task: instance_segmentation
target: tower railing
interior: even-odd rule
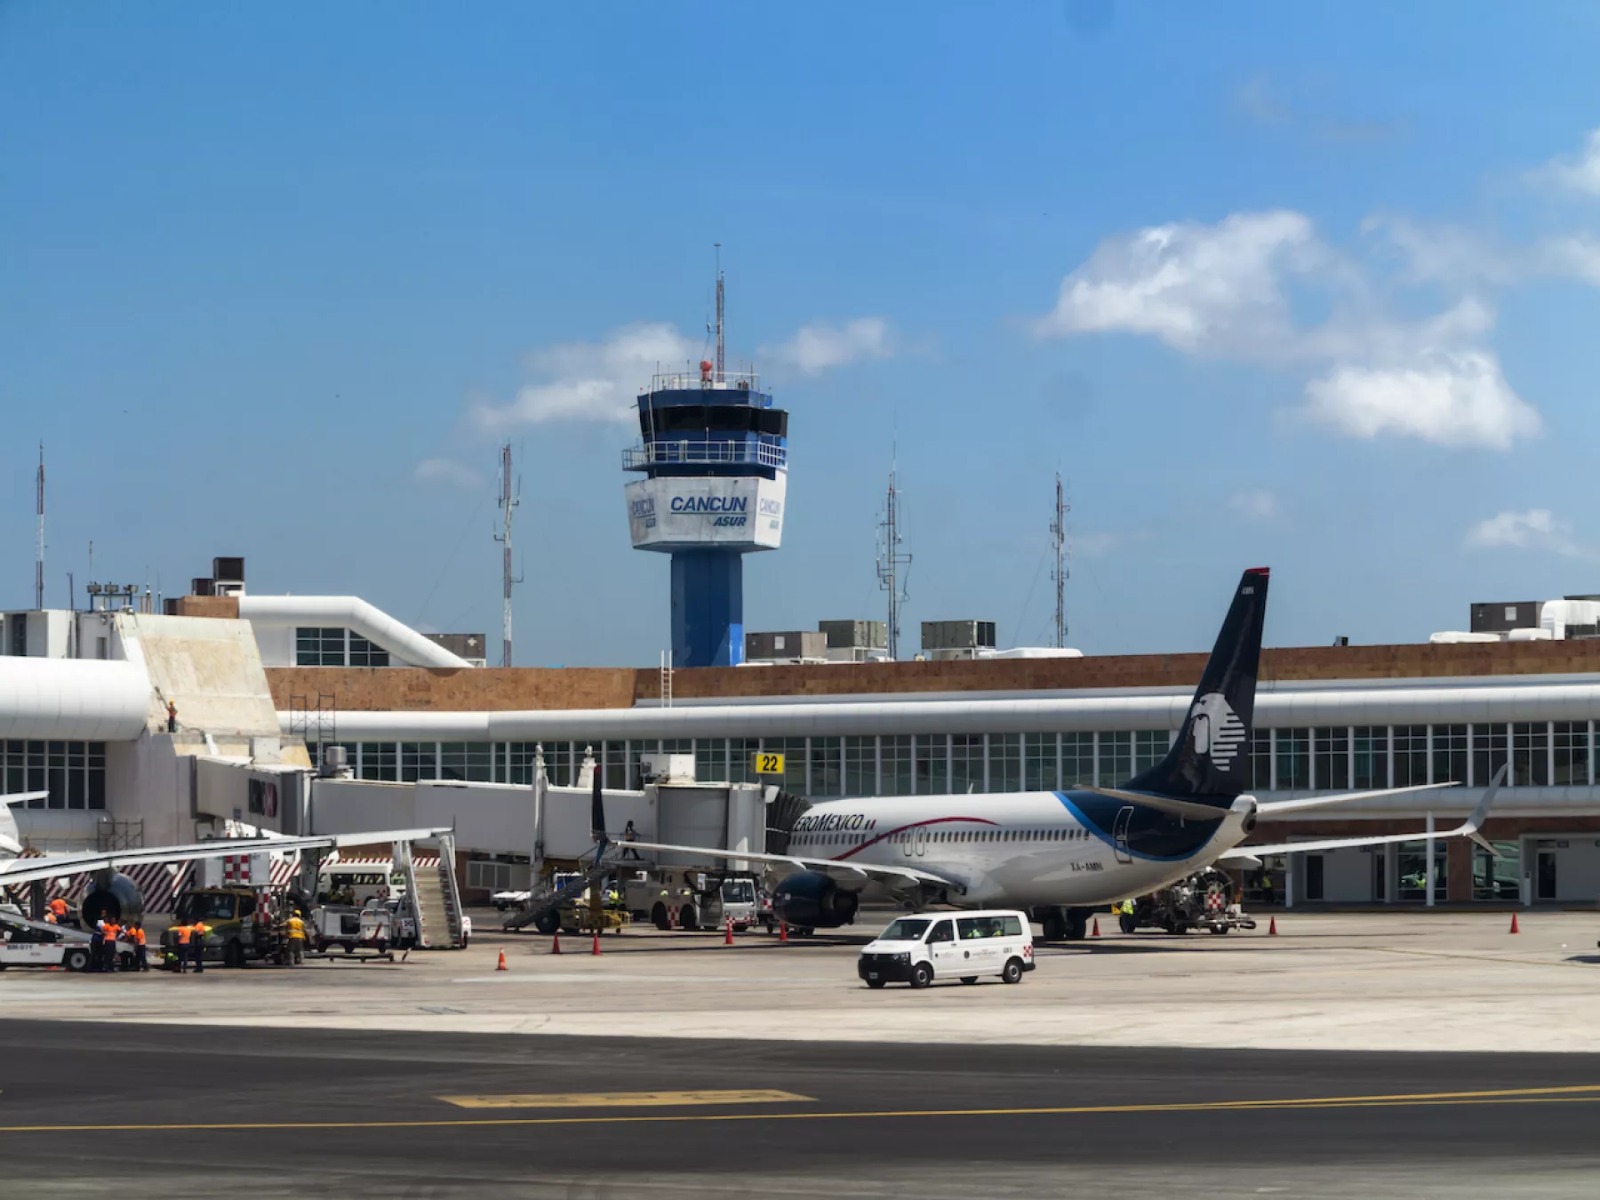
[[[657,373],[653,376],[650,391],[670,391],[700,389],[722,389],[746,391],[759,391],[759,376],[754,372],[727,372],[706,371],[694,372]]]
[[[623,469],[636,470],[663,465],[748,465],[787,469],[787,447],[769,442],[741,440],[696,439],[692,440],[659,440],[633,447],[622,452]]]

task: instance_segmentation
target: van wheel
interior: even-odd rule
[[[658,931],[670,931],[672,927],[671,919],[664,904],[658,902],[652,910],[651,919]]]
[[[1138,927],[1135,917],[1129,914],[1124,913],[1119,918],[1119,928],[1123,934],[1132,934],[1136,932]]]
[[[978,982],[978,976],[965,976],[960,978],[960,982],[965,985],[972,985]]]
[[[887,982],[881,979],[876,980],[868,980],[866,981],[869,987],[876,990],[884,987]]]
[[[245,955],[242,945],[236,940],[228,943],[224,949],[223,958],[223,966],[232,969],[243,968],[245,964]]]
[[[1001,975],[1002,981],[1007,984],[1015,984],[1020,982],[1023,976],[1023,966],[1020,959],[1013,957],[1007,961]]]
[[[71,949],[63,957],[62,962],[68,971],[81,972],[86,970],[89,964],[89,957],[87,951],[80,949]]]
[[[348,941],[342,944],[343,952],[347,955],[351,954],[354,949],[354,945]]]
[[[545,936],[550,936],[556,933],[560,926],[560,917],[558,912],[547,912],[536,918],[534,924],[538,933]]]
[[[913,968],[909,982],[912,988],[921,989],[927,987],[932,983],[933,973],[928,963],[918,963]]]
[[[680,910],[679,917],[681,928],[685,930],[698,930],[698,914],[693,905],[684,905]]]

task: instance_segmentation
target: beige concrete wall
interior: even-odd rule
[[[280,728],[268,683],[249,624],[237,620],[117,614],[117,628],[128,656],[142,662],[151,681],[151,729],[165,728],[167,700],[176,703],[180,728],[222,735],[279,735]]]
[[[808,665],[680,670],[673,674],[674,697],[685,699],[1073,690],[1120,687],[1186,687],[1196,684],[1206,658],[1205,653],[1060,659]],[[408,668],[270,668],[266,673],[276,707],[287,710],[295,696],[314,704],[319,693],[343,711],[497,711],[625,708],[660,697],[658,669],[613,668],[432,670]],[[1600,673],[1600,640],[1558,642],[1285,648],[1263,651],[1261,682],[1469,677]]]

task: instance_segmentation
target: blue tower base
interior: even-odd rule
[[[678,551],[671,555],[671,611],[673,662],[675,667],[735,666],[743,662],[743,618],[742,555],[736,552],[711,550]]]

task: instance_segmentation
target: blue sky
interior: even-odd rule
[[[1072,497],[1071,643],[1091,652],[1189,651],[1209,642],[1240,567],[1273,566],[1272,644],[1411,641],[1466,624],[1468,602],[1600,591],[1600,518],[1592,514],[1600,235],[1600,14],[1591,6],[1416,3],[1392,12],[1345,4],[731,5],[67,4],[0,3],[0,563],[0,605],[31,604],[35,446],[49,455],[48,601],[94,574],[178,591],[217,554],[245,554],[254,591],[359,594],[423,628],[498,631],[500,575],[493,494],[498,438],[510,437],[520,461],[518,664],[652,664],[668,641],[666,558],[629,550],[618,457],[632,435],[618,416],[660,355],[701,356],[716,241],[729,279],[729,359],[754,362],[793,415],[785,548],[747,560],[747,627],[776,630],[883,612],[873,570],[874,524],[896,446],[912,565],[903,645],[925,618],[993,618],[1006,645],[1049,638],[1048,526],[1057,469]]]

